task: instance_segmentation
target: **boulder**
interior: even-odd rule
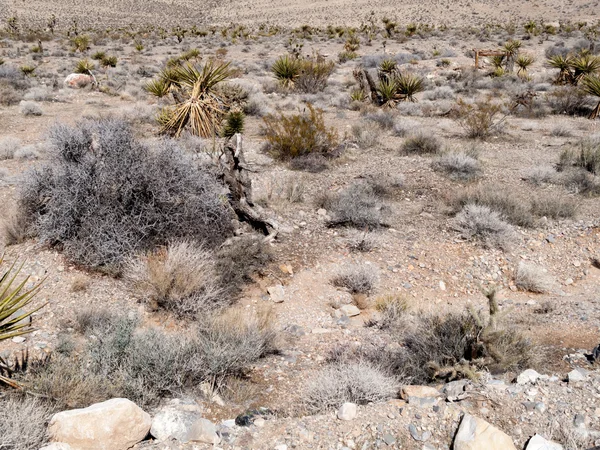
[[[462,420],[456,435],[454,443],[453,450],[516,450],[516,447],[509,436],[497,428],[482,419],[466,414],[465,414]]]
[[[557,443],[547,440],[540,435],[536,433],[529,441],[526,446],[524,450],[563,450],[563,446]]]
[[[73,74],[68,75],[64,81],[64,86],[68,88],[75,89],[79,89],[84,88],[92,84],[93,84],[94,80],[90,75],[73,73]]]
[[[354,305],[349,304],[347,305],[343,305],[340,309],[340,311],[348,317],[351,317],[356,316],[360,314],[360,312],[359,308]]]
[[[342,405],[338,411],[337,416],[340,420],[350,421],[357,417],[357,404],[347,402]]]
[[[142,440],[147,436],[151,426],[151,417],[134,403],[127,399],[116,398],[104,402],[95,404],[86,408],[64,411],[56,414],[52,417],[48,426],[48,433],[50,440],[54,442],[67,444],[78,450],[126,450]]]
[[[174,399],[158,411],[152,420],[150,434],[156,439],[160,441],[165,441],[173,438],[180,442],[185,443],[189,442],[188,434],[193,424],[198,420],[202,418],[200,406],[194,400],[186,400]]]
[[[442,388],[442,393],[446,395],[446,398],[450,401],[454,401],[460,399],[463,395],[465,391],[468,381],[466,380],[456,380],[445,384]]]
[[[210,420],[202,418],[193,423],[188,433],[187,437],[189,442],[198,442],[216,445],[220,443],[220,438],[217,433],[216,427]]]
[[[285,292],[284,287],[280,284],[272,286],[271,286],[267,288],[267,292],[269,293],[271,300],[275,303],[280,303],[284,302],[285,298]]]
[[[404,385],[401,390],[400,397],[405,400],[411,397],[422,398],[436,398],[441,396],[440,392],[436,389],[432,387],[428,386],[412,385]]]
[[[522,385],[529,383],[533,383],[537,381],[540,376],[540,374],[536,371],[532,369],[527,369],[517,376],[517,384]]]

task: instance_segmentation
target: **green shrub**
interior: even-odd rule
[[[486,102],[481,101],[471,104],[458,100],[457,105],[453,113],[453,119],[466,131],[468,138],[485,138],[498,131],[503,119],[498,117],[502,110],[501,106],[490,101]]]
[[[78,51],[80,52],[84,52],[88,50],[90,46],[90,40],[89,36],[85,35],[79,35],[77,36],[76,36],[71,39],[72,51],[74,52]]]
[[[264,117],[262,131],[266,140],[265,150],[278,160],[289,160],[301,156],[314,153],[331,154],[338,144],[338,136],[335,128],[326,128],[323,117],[323,111],[315,108],[308,103],[308,112],[286,116],[282,114],[278,117],[271,115]]]
[[[316,93],[324,90],[327,84],[328,79],[335,67],[335,63],[332,61],[326,61],[321,57],[316,57],[318,58],[301,60],[300,67],[300,72],[295,82],[295,87],[298,91],[306,93]]]
[[[276,60],[271,69],[274,75],[281,84],[285,87],[293,87],[297,78],[300,74],[301,68],[301,63],[299,59],[289,55],[283,55]]]
[[[242,110],[235,110],[228,113],[225,118],[225,123],[222,129],[221,135],[228,138],[231,137],[237,133],[243,133],[244,129],[245,116]]]

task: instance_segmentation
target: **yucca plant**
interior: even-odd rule
[[[366,100],[367,97],[363,89],[358,88],[353,90],[352,89],[350,97],[352,101],[362,102]]]
[[[572,83],[573,79],[573,74],[571,71],[571,66],[572,58],[569,56],[555,55],[548,58],[547,63],[550,67],[558,69],[559,73],[554,83],[563,84]]]
[[[101,59],[101,65],[104,67],[116,67],[118,60],[116,56],[106,56],[102,58]]]
[[[89,47],[90,41],[89,37],[86,35],[80,35],[71,39],[72,49],[73,53],[74,52],[76,51],[83,52],[87,51]]]
[[[144,90],[150,94],[156,97],[161,98],[169,94],[171,85],[167,79],[161,78],[151,80],[146,83],[143,87]]]
[[[88,74],[93,70],[95,69],[95,65],[90,61],[87,59],[82,59],[76,63],[74,70],[75,73],[84,74]]]
[[[20,71],[26,76],[33,76],[34,72],[36,69],[36,67],[29,65],[24,65],[20,67]]]
[[[489,60],[492,65],[493,65],[495,69],[502,68],[505,59],[505,55],[494,55],[490,57],[489,56]]]
[[[171,118],[163,124],[161,132],[178,137],[189,124],[192,134],[204,137],[210,137],[220,132],[222,117],[227,107],[223,98],[217,95],[214,88],[219,83],[225,80],[230,76],[229,63],[216,62],[211,60],[199,69],[191,64],[173,69],[175,76],[168,81],[176,103],[173,108],[173,113]]]
[[[414,95],[424,90],[424,79],[416,75],[410,74],[401,74],[395,78],[395,82],[397,91],[406,101],[416,102]]]
[[[600,58],[592,55],[588,53],[585,53],[573,58],[570,63],[570,65],[573,71],[573,75],[576,85],[583,77],[594,74],[600,70]]]
[[[244,128],[245,116],[242,110],[235,110],[229,112],[225,118],[225,124],[221,133],[221,136],[228,138],[232,137],[237,133],[243,133]]]
[[[397,64],[398,63],[394,60],[390,59],[386,59],[382,60],[378,67],[378,71],[387,75],[391,74],[392,72],[396,70]]]
[[[507,72],[511,73],[513,70],[515,61],[519,53],[521,45],[521,41],[515,40],[509,40],[504,44],[504,48],[506,52],[505,64],[505,68]]]
[[[598,97],[598,103],[589,116],[590,119],[596,119],[600,113],[600,76],[596,75],[587,75],[582,79],[581,86],[584,91],[590,95]]]
[[[283,55],[276,60],[271,69],[272,72],[282,85],[287,88],[292,87],[300,74],[302,66],[300,60],[289,55]]]
[[[401,100],[400,96],[398,94],[396,85],[395,80],[389,79],[383,79],[378,82],[377,88],[377,92],[381,102],[381,106],[388,107],[394,107],[397,102]]]
[[[24,313],[22,309],[27,307],[41,287],[41,283],[36,284],[32,287],[26,288],[29,281],[29,276],[17,284],[16,280],[22,268],[22,265],[17,268],[15,262],[0,276],[0,341],[10,339],[33,331],[28,320],[32,314],[42,308],[45,304]],[[0,265],[5,261],[0,257]]]
[[[94,60],[101,60],[106,57],[106,53],[103,51],[97,51],[90,57]]]
[[[529,67],[535,60],[533,56],[525,54],[520,54],[516,60],[516,65],[519,67],[517,74],[524,77],[527,75],[527,71]]]

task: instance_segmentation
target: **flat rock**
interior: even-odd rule
[[[360,313],[360,311],[358,307],[354,305],[348,304],[350,305],[343,305],[340,309],[344,315],[345,314],[348,317],[358,316]]]
[[[285,291],[284,287],[280,284],[272,286],[271,286],[267,288],[267,292],[269,293],[271,300],[275,303],[280,303],[284,302],[285,298]]]
[[[453,450],[516,450],[516,447],[509,436],[497,428],[482,419],[466,414],[465,414],[462,420],[456,435],[454,443]]]
[[[468,383],[468,380],[457,380],[445,384],[442,388],[442,393],[446,395],[447,399],[452,400],[457,399],[460,395],[464,394],[465,389]]]
[[[39,449],[40,450],[73,450],[73,446],[72,448],[69,444],[57,442],[56,443],[52,443],[45,446]]]
[[[563,446],[557,443],[547,440],[540,435],[536,433],[529,441],[524,450],[563,450]]]
[[[529,383],[533,383],[537,381],[540,377],[541,375],[536,371],[532,369],[527,369],[517,376],[517,384],[522,385]]]
[[[147,436],[152,422],[151,417],[134,403],[127,399],[121,398],[117,398],[92,405],[86,408],[59,412],[52,417],[48,426],[48,434],[51,441],[65,443],[78,450],[126,450],[142,440]]]
[[[342,405],[338,411],[337,416],[340,420],[350,421],[357,417],[357,404],[347,402]]]
[[[156,413],[152,421],[150,433],[154,438],[160,441],[165,441],[171,439],[175,439],[180,442],[185,443],[189,442],[188,434],[191,428],[196,421],[202,418],[200,406],[194,400],[186,400],[174,399]]]
[[[220,438],[217,433],[216,427],[210,420],[202,418],[194,422],[194,423],[189,430],[187,437],[189,442],[198,442],[216,445],[220,443]]]
[[[567,376],[569,382],[578,382],[585,381],[587,378],[587,374],[585,370],[583,369],[575,369],[570,372],[569,372]]]
[[[438,390],[434,388],[429,386],[411,385],[406,385],[402,387],[400,397],[403,399],[407,399],[411,397],[420,398],[436,398],[441,396],[441,394]]]

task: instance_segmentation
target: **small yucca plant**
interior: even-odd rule
[[[233,136],[237,133],[243,133],[244,127],[245,117],[244,113],[240,110],[235,110],[228,113],[225,119],[225,124],[221,133],[222,136],[228,138]]]
[[[36,67],[28,65],[24,65],[20,67],[20,71],[26,76],[31,76],[33,75],[35,70],[36,70]]]
[[[600,76],[596,75],[588,75],[582,79],[581,85],[583,90],[590,95],[598,97],[598,103],[591,113],[589,117],[591,119],[597,118],[600,113]]]
[[[494,67],[495,69],[502,68],[505,59],[505,55],[494,55],[490,57],[489,58],[490,62]]]
[[[571,71],[571,66],[572,58],[569,56],[555,55],[547,59],[547,63],[550,67],[558,69],[559,73],[555,81],[557,84],[561,84],[572,83],[573,79],[573,75]]]
[[[395,70],[397,66],[397,62],[394,60],[389,59],[385,59],[379,64],[378,68],[379,72],[390,75]]]
[[[101,60],[105,58],[106,57],[106,53],[103,51],[97,51],[90,57],[94,60]]]
[[[388,107],[392,107],[402,99],[398,96],[396,84],[394,80],[386,79],[381,79],[377,86],[377,92],[380,98],[381,106]]]
[[[300,60],[288,55],[283,55],[276,60],[271,69],[275,76],[284,87],[292,87],[300,74],[302,67]]]
[[[86,35],[80,35],[71,39],[72,49],[75,53],[75,51],[83,52],[87,51],[89,47],[90,41],[89,37]]]
[[[366,100],[366,95],[363,89],[361,89],[357,88],[357,89],[352,90],[350,97],[352,101],[362,102]]]
[[[424,90],[424,79],[416,75],[410,74],[400,74],[395,80],[396,87],[399,94],[407,101],[416,102],[414,95]]]
[[[75,73],[84,74],[88,74],[93,70],[95,69],[95,65],[90,61],[87,59],[82,59],[76,63],[74,70]]]
[[[118,60],[116,56],[106,56],[102,58],[101,59],[101,65],[104,67],[116,67]]]
[[[519,68],[517,73],[522,76],[526,76],[528,68],[532,65],[535,60],[533,56],[525,54],[520,54],[516,60],[516,64]]]
[[[164,78],[160,77],[161,78],[151,80],[146,83],[143,87],[144,90],[150,94],[156,97],[161,98],[169,94],[170,90],[170,82]]]
[[[572,59],[570,64],[573,71],[573,75],[576,85],[583,77],[594,74],[600,70],[600,58],[587,53],[578,56]]]

